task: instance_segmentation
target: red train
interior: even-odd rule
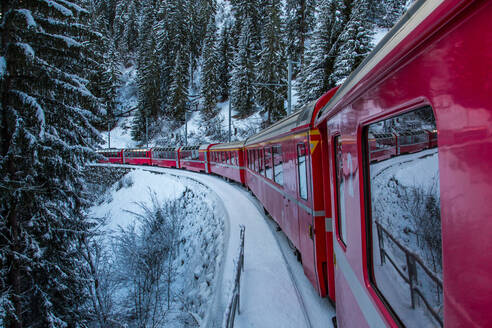
[[[140,164],[176,167],[216,174],[241,183],[252,191],[296,247],[306,275],[320,295],[329,297],[336,305],[338,327],[486,327],[492,325],[492,261],[488,255],[491,248],[492,176],[489,172],[492,149],[491,63],[492,59],[492,1],[437,0],[433,1],[417,1],[356,71],[338,88],[331,90],[321,98],[243,142],[189,147],[170,150],[177,161],[158,161],[152,150],[142,150],[131,156],[136,150],[110,150],[100,152],[108,163],[127,163],[141,159]]]

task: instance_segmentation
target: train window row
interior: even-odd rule
[[[239,164],[238,156],[237,152],[231,151],[222,151],[220,152],[212,152],[211,155],[211,160],[212,162],[221,163],[238,166]]]
[[[365,130],[365,163],[367,220],[366,225],[368,230],[369,270],[371,280],[381,298],[394,315],[396,320],[407,326],[443,326],[443,308],[442,261],[440,200],[437,135],[431,132],[437,128],[432,108],[426,107],[368,125]],[[339,239],[347,240],[346,226],[345,199],[348,195],[353,172],[348,152],[342,153],[343,144],[341,137],[335,137],[334,144],[335,148],[337,199],[337,218]],[[374,160],[374,138],[381,140],[379,147],[384,148],[398,147],[407,150],[393,152],[382,160]],[[398,146],[389,142],[391,133],[398,136]]]
[[[197,150],[183,150],[185,151],[181,151],[180,158],[184,160],[198,160],[199,158],[199,151]]]
[[[118,157],[119,155],[119,151],[106,151],[102,152],[98,152],[105,157]]]
[[[135,157],[133,158],[140,157],[147,157],[147,152],[146,150],[142,150],[138,149],[140,150],[126,150],[124,151],[124,155],[127,157]]]
[[[152,153],[152,154],[154,158],[169,159],[175,160],[176,158],[176,151],[168,151],[154,150]]]
[[[247,151],[248,157],[248,168],[253,171],[271,180],[275,181],[278,185],[283,185],[283,163],[281,145],[276,145],[274,146],[256,149],[250,149]]]

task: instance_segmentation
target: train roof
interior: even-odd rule
[[[117,148],[108,148],[104,149],[100,149],[96,150],[96,152],[101,153],[106,152],[110,152],[121,151],[121,149]]]
[[[155,151],[174,151],[178,150],[179,147],[153,147],[152,150]]]
[[[236,141],[238,142],[222,143],[216,144],[211,147],[210,146],[210,150],[219,150],[236,149],[241,148],[243,147],[245,142],[243,141]]]
[[[370,78],[371,73],[377,73],[378,69],[387,69],[388,65],[382,65],[385,67],[377,66],[393,51],[432,13],[445,1],[443,0],[418,0],[412,5],[404,16],[400,20],[385,36],[374,49],[348,78],[344,82],[330,101],[318,112],[316,120],[316,125],[320,124],[324,119],[340,110],[343,105],[341,101],[357,94],[360,90],[360,83]],[[412,41],[417,43],[416,37]],[[423,37],[425,33],[420,33]]]
[[[180,148],[181,151],[194,150],[202,149],[200,145],[194,145],[192,146],[184,146]]]
[[[129,151],[149,151],[152,149],[150,148],[127,148],[123,150],[126,152]]]
[[[310,102],[297,111],[290,115],[284,118],[255,135],[248,138],[244,143],[245,146],[269,140],[273,137],[289,132],[296,128],[310,123],[313,113],[315,109],[315,105],[317,101],[316,100]]]

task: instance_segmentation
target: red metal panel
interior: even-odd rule
[[[389,311],[371,287],[367,269],[366,233],[363,192],[361,133],[364,125],[399,112],[429,104],[433,107],[437,121],[439,144],[444,296],[444,323],[446,327],[486,327],[492,322],[492,313],[489,309],[492,305],[492,262],[487,250],[492,249],[490,213],[492,209],[492,176],[489,171],[492,158],[492,107],[490,78],[492,57],[492,1],[447,1],[425,22],[412,33],[409,38],[421,40],[417,45],[407,40],[399,49],[405,53],[404,59],[390,75],[384,61],[378,69],[386,72],[384,79],[372,80],[366,79],[356,89],[364,91],[359,94],[352,94],[342,101],[341,112],[325,118],[324,123],[329,131],[340,129],[344,143],[343,156],[351,154],[353,167],[348,173],[353,179],[354,196],[347,201],[348,211],[347,229],[348,237],[346,259],[357,278],[357,282],[370,297],[369,307],[373,306],[389,326],[397,326]],[[360,322],[353,321],[354,313],[361,313],[358,294],[355,299],[345,296],[345,274],[337,271],[337,315],[342,326],[358,326],[364,323],[364,318],[359,318]],[[419,35],[429,37],[424,43]],[[450,18],[444,22],[441,17]]]

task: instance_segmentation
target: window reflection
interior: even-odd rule
[[[435,119],[431,107],[427,107],[370,125],[367,129],[367,156],[369,164],[372,252],[372,278],[377,288],[398,318],[408,327],[425,327],[442,326],[443,310],[440,199],[437,136]]]

